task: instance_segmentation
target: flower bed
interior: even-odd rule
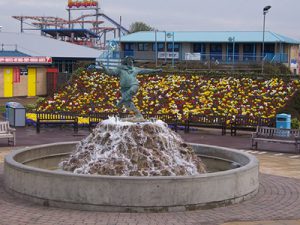
[[[134,99],[136,106],[144,113],[168,113],[177,114],[181,120],[185,119],[189,111],[197,114],[218,115],[226,115],[229,117],[236,115],[246,115],[256,117],[261,117],[270,118],[275,116],[277,111],[284,106],[294,93],[300,88],[300,84],[298,80],[285,81],[279,78],[263,79],[240,78],[226,77],[215,78],[193,75],[171,75],[159,75],[139,76],[140,86],[139,92]],[[72,82],[52,97],[47,99],[38,105],[38,110],[45,111],[65,111],[77,113],[81,115],[85,115],[92,112],[116,112],[115,104],[120,96],[118,79],[96,72],[91,73],[84,71],[81,75],[74,78]]]

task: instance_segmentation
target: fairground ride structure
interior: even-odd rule
[[[104,49],[107,41],[108,37],[116,38],[128,33],[129,31],[121,25],[121,15],[119,22],[116,21],[103,13],[97,0],[68,0],[68,4],[66,9],[68,13],[68,19],[50,16],[14,16],[12,17],[20,21],[20,31],[23,32],[30,30],[37,30],[41,31],[41,35],[47,36],[64,41],[99,49]],[[72,18],[72,14],[83,11],[90,12],[73,19]]]

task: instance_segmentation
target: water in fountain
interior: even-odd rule
[[[80,174],[116,175],[117,176],[163,176],[196,175],[206,172],[205,166],[200,159],[193,151],[181,138],[178,134],[169,129],[165,123],[159,120],[152,122],[148,121],[139,123],[121,121],[117,118],[113,117],[98,124],[91,134],[79,143],[75,151],[65,160],[59,164],[65,170]]]

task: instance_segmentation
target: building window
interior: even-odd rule
[[[74,62],[72,61],[66,60],[65,63],[65,71],[64,72],[68,73],[72,73],[73,71],[73,66]]]
[[[163,43],[158,43],[158,50],[159,52],[163,52],[164,50],[164,48],[165,44]],[[153,49],[151,50],[156,51],[156,43],[153,43]]]
[[[124,46],[124,57],[129,56],[129,57],[133,57],[134,55],[134,44],[132,43],[125,43]]]
[[[58,70],[58,72],[61,72],[59,73],[64,72],[63,69],[63,65],[62,61],[56,61],[55,60],[54,65]]]
[[[215,44],[211,44],[210,47],[210,55],[211,60],[221,60],[222,58],[222,44],[220,43],[213,43]]]
[[[228,43],[227,48],[227,54],[228,52],[227,59],[229,61],[233,61],[233,43]],[[239,45],[238,43],[234,43],[234,60],[237,61],[238,61],[239,57]]]
[[[125,43],[124,50],[127,51],[133,51],[134,50],[133,45],[132,43]]]
[[[270,61],[274,58],[275,54],[275,44],[271,43],[266,43],[264,47],[265,47],[264,50],[264,54],[263,56],[264,60],[269,61]]]
[[[256,59],[255,50],[254,44],[243,44],[243,60],[246,61],[252,61]]]
[[[173,50],[173,43],[168,43],[167,47],[167,51],[170,52],[172,52]],[[179,44],[178,43],[174,43],[174,48],[174,52],[179,52]]]
[[[193,52],[198,53],[203,53],[201,54],[205,53],[205,44],[201,43],[194,43],[193,46]]]
[[[146,43],[138,43],[138,51],[149,51],[150,50],[148,46],[150,44]]]
[[[265,53],[275,53],[275,44],[271,43],[266,43],[265,46],[265,50],[264,48]]]
[[[71,60],[59,60],[54,62],[54,66],[58,69],[58,72],[63,73],[72,73],[73,71],[73,66],[75,63],[75,61]]]
[[[211,44],[210,47],[211,53],[222,53],[222,44]]]

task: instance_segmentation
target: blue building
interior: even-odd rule
[[[263,39],[263,32],[247,31],[203,31],[187,32],[183,31],[175,32],[149,31],[151,32],[138,32],[121,37],[121,51],[124,52],[124,56],[131,56],[138,60],[155,60],[157,56],[157,60],[187,60],[214,61],[221,63],[244,63],[259,62],[263,59],[270,62],[278,62],[286,64],[289,68],[298,70],[299,52],[299,46],[300,42],[291,38],[268,31],[266,31]],[[263,51],[263,44],[264,46],[264,54]]]

